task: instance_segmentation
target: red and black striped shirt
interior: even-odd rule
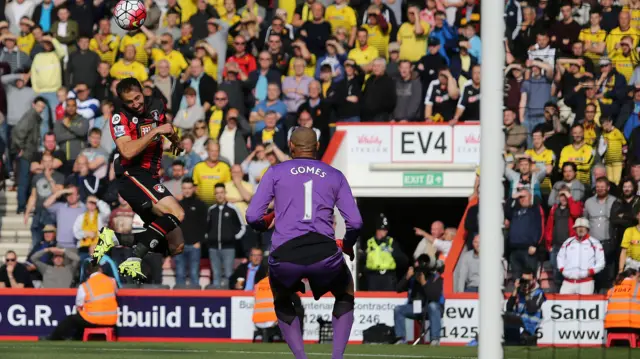
[[[143,114],[139,115],[134,113],[125,107],[112,116],[110,128],[112,137],[115,141],[121,137],[129,136],[133,140],[138,139],[148,134],[152,129],[165,123],[166,119],[165,114],[166,108],[164,102],[158,98],[150,97],[145,97],[145,110]],[[141,169],[151,173],[153,176],[157,176],[161,167],[161,162],[163,151],[163,141],[162,136],[156,136],[156,138],[138,155],[131,159],[127,159],[121,156],[117,157],[124,170]]]

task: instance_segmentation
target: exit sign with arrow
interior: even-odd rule
[[[427,172],[403,172],[403,187],[443,187],[444,183],[443,178],[443,172],[438,172],[431,171]]]

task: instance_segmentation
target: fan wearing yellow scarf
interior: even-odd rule
[[[106,225],[108,221],[110,213],[110,209],[108,204],[102,201],[99,201],[97,197],[93,195],[88,195],[86,203],[86,212],[75,219],[73,229],[75,238],[78,240],[78,250],[82,259],[85,252],[88,257],[89,248],[97,244],[99,229]]]

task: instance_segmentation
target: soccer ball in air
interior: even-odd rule
[[[120,0],[114,8],[113,16],[114,15],[116,23],[124,30],[135,30],[143,25],[147,15],[146,8],[143,1],[137,0]]]

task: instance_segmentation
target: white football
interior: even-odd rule
[[[116,22],[121,28],[128,31],[137,29],[143,25],[147,14],[146,8],[144,2],[139,0],[120,0],[114,8],[113,14]]]

